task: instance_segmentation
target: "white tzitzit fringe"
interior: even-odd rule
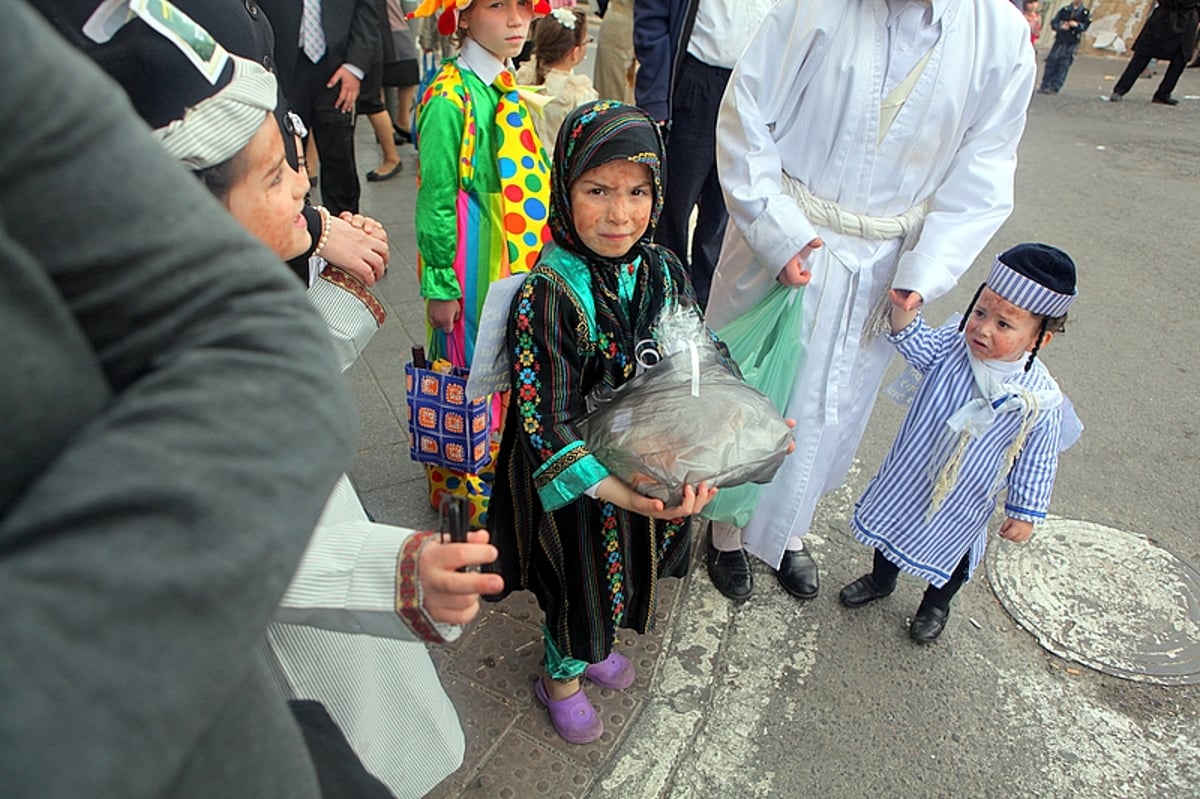
[[[1040,411],[1038,398],[1035,393],[1026,389],[1021,389],[1018,394],[1023,407],[1021,424],[1013,441],[1005,452],[993,483],[992,493],[999,491],[1024,445],[1030,432],[1036,424]],[[957,483],[965,451],[971,440],[975,437],[969,427],[960,431],[954,451],[943,466],[934,481],[930,505],[926,518],[931,519],[938,512]]]

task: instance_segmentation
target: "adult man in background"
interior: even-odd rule
[[[322,202],[335,216],[344,211],[358,212],[361,186],[358,178],[353,141],[356,103],[361,81],[369,68],[381,59],[380,22],[373,0],[259,0],[258,4],[266,14],[274,29],[277,72],[285,95],[293,109],[302,119],[315,139],[320,163],[320,185]]]
[[[636,0],[634,7],[634,47],[640,65],[636,81],[637,103],[667,128],[666,185],[663,210],[655,240],[674,252],[689,272],[702,308],[706,303],[728,217],[716,168],[716,123],[721,100],[730,72],[774,0]],[[690,234],[692,213],[698,208],[695,230]]]
[[[1109,101],[1118,102],[1126,95],[1153,58],[1169,60],[1168,67],[1159,86],[1152,96],[1152,103],[1174,106],[1180,103],[1172,94],[1196,43],[1198,26],[1200,22],[1200,0],[1159,0],[1133,45],[1133,56],[1114,87]]]

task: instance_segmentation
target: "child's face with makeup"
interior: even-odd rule
[[[1037,340],[1041,322],[1040,318],[1004,299],[990,288],[985,287],[972,310],[965,329],[966,340],[972,355],[982,360],[1016,361],[1032,350]],[[1048,331],[1043,346],[1053,335]]]
[[[504,61],[519,54],[526,40],[533,15],[533,0],[476,0],[469,7],[460,13],[459,26],[473,39],[500,60]]]
[[[618,160],[587,170],[571,186],[569,192],[574,227],[583,244],[601,257],[616,258],[624,256],[644,234],[649,224],[654,202],[651,170],[646,164]]]
[[[223,201],[233,217],[284,261],[293,258],[307,250],[311,243],[306,222],[301,213],[308,186],[307,178],[287,163],[281,134],[275,118],[268,113],[262,125],[247,145],[235,157],[243,161],[242,173]]]

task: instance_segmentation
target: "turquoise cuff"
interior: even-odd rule
[[[553,681],[566,681],[580,677],[584,672],[589,664],[587,662],[566,656],[560,650],[547,627],[543,626],[542,630],[543,634],[545,654],[544,666],[546,673]]]
[[[539,498],[546,512],[556,510],[578,499],[590,488],[611,474],[595,456],[587,452],[582,441],[577,441],[566,447],[539,468],[533,475]]]

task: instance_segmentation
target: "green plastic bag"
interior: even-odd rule
[[[754,307],[718,332],[718,336],[728,347],[732,358],[740,367],[746,382],[767,396],[781,413],[786,413],[803,354],[802,333],[802,307],[803,287],[796,288],[777,283]],[[722,488],[701,513],[702,517],[743,527],[749,520],[758,501],[760,486],[751,482],[736,487]]]

